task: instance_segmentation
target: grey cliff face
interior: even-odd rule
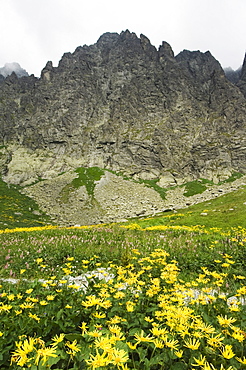
[[[245,52],[245,56],[243,64],[241,71],[240,78],[237,84],[237,85],[240,89],[246,98],[246,54]]]
[[[7,146],[8,160],[2,170],[6,176],[11,169],[11,161],[17,148],[23,148],[31,153],[45,153],[57,163],[56,173],[80,166],[96,166],[123,172],[129,175],[147,179],[156,178],[169,171],[176,180],[183,178],[210,178],[223,176],[224,171],[235,171],[246,172],[245,152],[246,148],[245,126],[246,122],[246,101],[242,92],[246,79],[245,62],[242,71],[240,90],[227,79],[220,65],[210,53],[192,52],[185,50],[175,57],[169,44],[165,42],[157,50],[143,34],[139,38],[133,33],[127,31],[120,33],[107,33],[101,36],[95,45],[79,47],[72,53],[65,53],[57,67],[53,67],[52,62],[48,62],[42,72],[40,80],[32,76],[18,78],[13,74],[7,77],[0,85],[0,145]],[[51,159],[49,166],[42,172],[30,175],[45,177],[45,172],[53,170]]]

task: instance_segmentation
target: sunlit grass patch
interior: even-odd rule
[[[0,177],[0,229],[22,227],[39,226],[46,225],[51,222],[49,217],[39,210],[38,205],[30,198],[20,193],[20,187],[6,184]]]

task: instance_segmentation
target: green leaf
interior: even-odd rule
[[[65,310],[61,309],[57,312],[56,318],[57,316],[57,319],[58,321],[61,317],[64,311]]]
[[[183,370],[187,369],[187,364],[186,364],[183,362],[179,362],[177,363],[173,363],[175,364],[171,365],[170,370]]]
[[[69,334],[67,334],[65,335],[66,339],[72,342],[72,341],[76,340],[78,341],[82,339],[82,335],[81,334],[71,333]]]
[[[30,365],[32,366],[28,369],[33,370],[38,370],[38,367],[34,365]]]
[[[132,328],[131,330],[130,328],[129,335],[129,336],[133,336],[140,331],[139,328]]]
[[[114,346],[118,349],[122,349],[127,352],[128,352],[128,348],[129,349],[127,344],[121,341],[117,341],[116,345]]]
[[[60,360],[60,356],[56,356],[58,357],[49,357],[47,361],[47,364],[51,366],[59,362]]]
[[[143,362],[145,359],[147,355],[147,349],[145,349],[141,347],[140,346],[137,350],[138,356],[139,354],[140,362]]]
[[[162,363],[162,358],[159,354],[154,356],[150,359],[149,363],[149,367],[150,366]]]

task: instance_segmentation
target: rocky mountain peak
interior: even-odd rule
[[[159,48],[159,53],[160,57],[164,57],[164,58],[168,57],[170,58],[174,58],[174,53],[170,45],[165,41],[163,41],[161,46]]]
[[[6,163],[1,167],[7,181],[16,183],[31,182],[39,178],[47,178],[80,166],[88,167],[96,166],[122,172],[135,178],[156,179],[167,176],[174,183],[201,177],[217,180],[234,171],[246,172],[245,151],[246,100],[238,88],[226,79],[220,64],[209,52],[191,51],[185,50],[175,57],[170,45],[164,41],[157,51],[146,36],[136,34],[127,30],[120,33],[104,33],[94,45],[78,47],[73,53],[65,53],[57,67],[53,67],[52,62],[48,62],[42,71],[41,78],[25,77],[19,80],[10,76],[0,85],[0,145],[6,146]],[[31,166],[17,173],[13,170],[18,162],[17,150],[30,154],[30,158],[36,157]],[[25,163],[29,162],[26,153]]]
[[[99,46],[112,45],[116,42],[117,42],[120,36],[118,33],[113,33],[107,32],[105,33],[99,37],[98,42],[97,40],[97,45]]]
[[[20,66],[19,63],[14,62],[12,63],[7,63],[3,66],[5,67],[0,68],[0,75],[1,75],[5,78],[10,75],[14,72],[18,78],[22,77],[23,76],[28,76],[28,75],[27,71]]]
[[[241,74],[240,78],[246,80],[246,52],[245,55],[242,68]]]
[[[54,73],[54,69],[52,61],[48,61],[46,65],[41,72],[41,79],[43,80],[50,81],[52,74],[53,71]]]
[[[192,77],[196,79],[202,76],[211,77],[213,74],[218,73],[222,76],[224,73],[222,68],[219,62],[213,57],[209,51],[203,53],[199,51],[192,51],[184,50],[176,56],[176,60],[183,66],[190,75]]]

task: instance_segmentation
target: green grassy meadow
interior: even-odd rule
[[[38,211],[37,205],[17,194],[18,188],[8,188],[1,182],[0,273],[0,369],[7,369],[109,369],[184,370],[188,369],[221,370],[245,369],[246,363],[246,204],[246,187],[226,195],[174,212],[166,212],[158,216],[131,220],[126,223],[63,228],[52,225],[49,219]],[[87,180],[87,174],[82,171],[78,181],[86,183],[93,193],[93,183]],[[96,176],[102,176],[97,170]]]
[[[35,201],[28,197],[24,195],[19,191],[21,187],[6,184],[0,177],[0,230],[2,229],[18,227],[22,227],[43,226],[51,222],[50,221],[49,217],[39,210],[38,206]]]

